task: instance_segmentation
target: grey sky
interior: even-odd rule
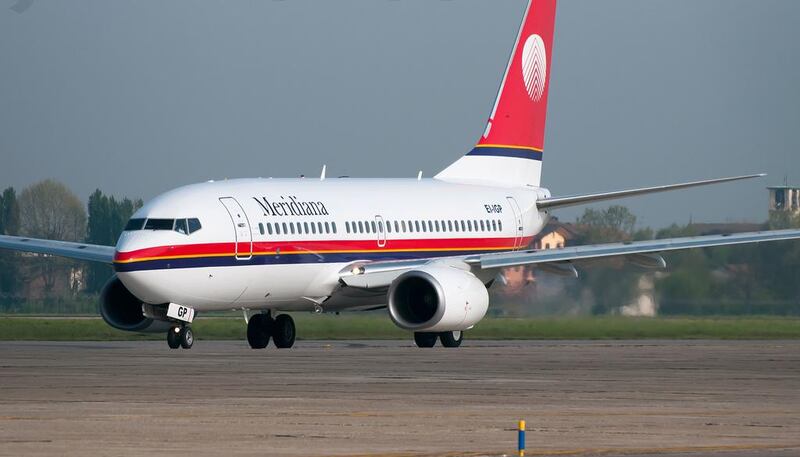
[[[83,198],[96,188],[119,195],[149,197],[177,186],[210,178],[315,175],[326,162],[329,176],[414,176],[420,168],[428,177],[470,149],[483,129],[524,7],[524,0],[150,1],[90,0],[37,0],[21,14],[12,10],[15,0],[0,0],[0,186],[23,187],[48,176],[64,182]],[[643,225],[662,226],[671,222],[763,220],[766,216],[766,185],[800,179],[800,2],[789,0],[561,0],[557,17],[543,183],[559,195],[765,171],[769,179],[622,201],[638,214]],[[572,220],[583,208],[557,213]]]

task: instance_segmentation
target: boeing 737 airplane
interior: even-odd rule
[[[751,175],[586,195],[554,196],[540,184],[556,0],[530,0],[486,128],[474,148],[431,179],[326,179],[324,169],[320,179],[240,179],[183,186],[154,198],[132,216],[115,247],[0,235],[0,247],[4,248],[111,264],[116,272],[101,294],[101,317],[114,328],[135,332],[165,332],[170,348],[193,346],[192,321],[201,312],[219,310],[244,310],[248,341],[252,348],[266,348],[271,338],[279,349],[293,346],[296,328],[287,311],[330,312],[387,308],[390,319],[399,327],[413,332],[418,347],[460,346],[464,332],[482,320],[490,304],[487,289],[504,266],[531,265],[556,274],[578,276],[576,265],[614,256],[646,268],[665,268],[666,264],[660,253],[676,250],[800,238],[800,229],[571,247],[551,250],[532,250],[527,247],[549,220],[551,212],[563,207],[761,176]]]

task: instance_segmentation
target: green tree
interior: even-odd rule
[[[83,241],[86,231],[86,212],[79,198],[64,185],[53,180],[45,180],[30,186],[22,191],[19,198],[19,211],[21,215],[19,229],[21,235],[36,238],[69,241]],[[35,256],[29,259],[27,273],[29,280],[42,279],[45,296],[51,296],[57,281],[61,280],[72,287],[77,286],[70,278],[70,273],[76,270],[76,262],[52,256]]]
[[[579,296],[585,296],[587,290],[594,299],[591,311],[594,314],[606,314],[626,305],[632,301],[641,272],[630,268],[625,268],[625,261],[621,258],[598,263],[582,270],[581,288]],[[647,239],[652,238],[652,230],[646,229],[635,231],[636,223],[636,217],[624,206],[615,205],[603,210],[586,209],[576,223],[581,234],[579,244],[592,244],[614,242],[629,241],[633,239]]]
[[[125,198],[119,201],[112,196],[106,196],[98,189],[89,197],[88,206],[88,212],[87,243],[110,246],[115,245],[128,220],[135,211],[142,206],[142,201]],[[88,266],[86,291],[92,293],[99,292],[113,273],[112,268],[107,265],[93,263]]]
[[[19,207],[15,191],[11,186],[3,191],[0,197],[0,235],[17,235],[19,228]],[[0,250],[0,296],[8,297],[14,295],[18,289],[19,266],[16,262],[17,253],[6,250]]]
[[[636,223],[636,216],[632,214],[628,208],[619,205],[615,205],[603,210],[586,209],[583,215],[578,219],[577,224],[581,229],[583,243],[588,244],[622,241],[631,240]]]
[[[786,241],[682,251],[665,254],[671,273],[655,282],[661,312],[665,314],[777,314],[800,313],[800,257],[800,242]],[[772,212],[765,226],[771,229],[787,228],[800,226],[800,220],[785,212]],[[657,237],[664,238],[696,235],[694,227],[674,225],[658,232]]]

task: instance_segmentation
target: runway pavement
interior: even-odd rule
[[[170,351],[164,342],[63,343],[31,342],[0,342],[0,456],[223,455],[270,456],[479,456],[514,455],[517,419],[527,419],[528,455],[587,455],[750,456],[783,457],[800,455],[800,341],[466,342],[462,349],[416,349],[408,342],[300,342],[291,350],[250,350],[245,343],[197,341],[193,350]]]

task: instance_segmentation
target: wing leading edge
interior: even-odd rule
[[[112,264],[115,253],[115,248],[111,246],[104,246],[82,243],[48,240],[20,237],[0,235],[0,248],[34,253],[51,255],[81,260]]]

